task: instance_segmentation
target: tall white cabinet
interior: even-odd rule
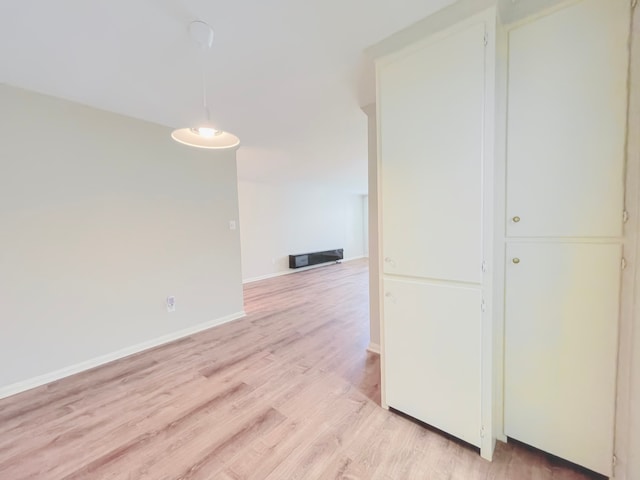
[[[625,0],[584,0],[509,31],[509,65],[507,141],[505,343],[505,434],[605,475],[612,473],[621,278],[624,204],[624,184],[629,22],[630,4]]]
[[[383,403],[481,448],[482,455],[491,459],[495,438],[513,438],[608,476],[612,473],[623,236],[628,54],[630,0],[574,0],[507,27],[501,39],[496,7],[475,15],[376,61],[377,80],[382,321],[382,371]],[[504,85],[496,80],[496,72],[504,71]]]
[[[486,277],[485,245],[490,232],[492,191],[486,189],[485,173],[491,170],[492,160],[494,49],[495,9],[484,13],[377,62],[382,228],[383,283],[384,397],[386,404],[477,446],[482,447],[482,348]]]

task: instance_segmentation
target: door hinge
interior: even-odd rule
[[[484,299],[482,299],[481,304],[481,311],[484,312],[486,311],[486,304]]]
[[[615,468],[617,464],[617,456],[614,454],[612,458],[612,465],[614,469],[615,469]]]
[[[637,5],[638,1],[639,0],[631,0],[631,6],[633,10]]]
[[[623,223],[627,223],[629,218],[629,216],[628,211],[624,210],[622,220],[623,218]]]
[[[485,436],[485,428],[483,425],[480,430],[480,438],[484,438]]]
[[[621,260],[621,269],[624,270],[626,268],[627,264],[626,259],[623,257]]]
[[[483,261],[481,265],[481,269],[484,274],[487,270],[487,266],[486,261]]]
[[[484,45],[487,46],[488,44],[488,34],[489,33],[485,32],[484,37]],[[636,1],[638,0],[633,0]]]

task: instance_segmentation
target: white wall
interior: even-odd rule
[[[189,329],[242,312],[239,232],[228,229],[230,219],[238,219],[235,152],[211,153],[185,147],[170,140],[170,129],[0,84],[0,306],[0,394],[15,391],[16,384],[32,386],[34,377],[50,380],[52,372],[73,370],[73,366]],[[168,295],[176,296],[177,312],[168,313],[164,305]]]
[[[350,194],[324,187],[296,184],[272,184],[248,182],[239,182],[239,193],[243,280],[249,281],[290,271],[288,265],[288,255],[340,248],[344,248],[344,259],[364,257],[363,218],[363,205],[362,195]]]
[[[633,480],[640,478],[640,279],[636,276],[635,301],[634,323],[632,331],[633,335],[631,339],[631,354],[632,358],[630,370],[629,419],[628,457],[627,461],[628,463],[626,479]],[[636,259],[640,258],[640,247],[636,252]],[[640,237],[640,232],[636,232],[636,238]],[[640,121],[640,115],[636,114],[636,118]],[[638,267],[636,264],[636,272]]]
[[[640,8],[636,8],[633,15],[630,87],[631,92],[630,99],[628,135],[629,171],[635,171],[636,198],[635,203],[627,206],[631,213],[631,220],[635,222],[635,239],[636,243],[635,262],[635,309],[632,315],[633,321],[631,328],[631,345],[632,359],[630,371],[629,420],[629,433],[627,480],[640,479],[640,281],[638,261],[640,257],[640,196],[637,189],[640,184],[640,177],[638,167],[640,163],[640,23]],[[635,207],[636,211],[631,210]]]

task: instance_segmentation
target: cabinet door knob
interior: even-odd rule
[[[519,216],[514,216],[512,220],[515,223],[521,222],[519,221],[521,220]]]
[[[512,263],[517,264],[521,263],[520,262],[520,259],[518,258],[513,258],[512,261]]]

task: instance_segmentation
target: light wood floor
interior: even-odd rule
[[[476,451],[379,407],[379,356],[365,352],[368,340],[367,265],[363,260],[298,273],[247,285],[245,291],[247,317],[156,349],[0,401],[0,480],[38,479],[261,479],[279,480],[302,479],[468,480],[505,479],[511,480],[584,479],[588,476],[522,447],[500,444],[493,463],[482,460]]]

